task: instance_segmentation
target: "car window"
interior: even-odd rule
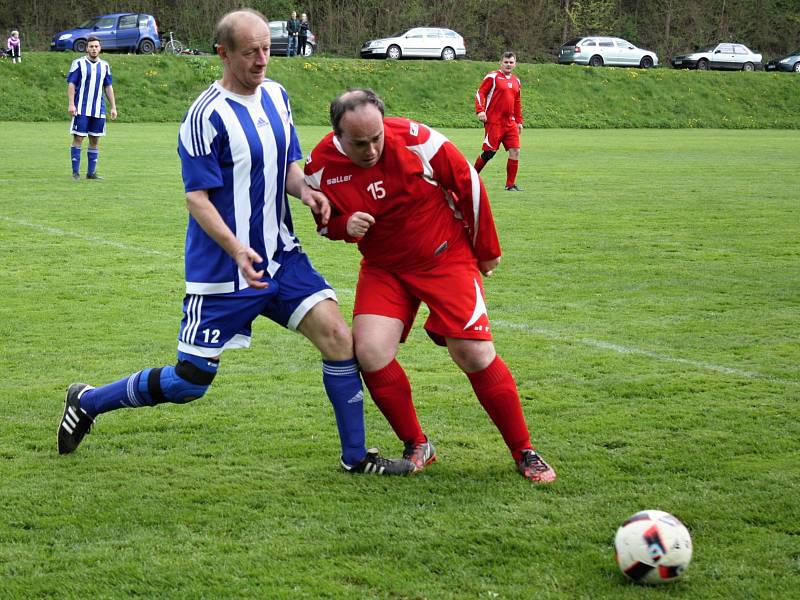
[[[422,38],[423,36],[423,31],[419,29],[412,29],[407,33],[405,37],[410,38]]]
[[[741,45],[735,45],[734,48],[734,52],[737,54],[750,54],[750,52],[745,46]]]
[[[602,39],[599,43],[599,46],[604,47],[613,47],[614,45],[612,41],[602,41]]]
[[[725,54],[733,53],[733,45],[731,44],[721,44],[716,48],[722,53],[727,53]]]
[[[621,48],[629,48],[633,47],[633,44],[623,39],[617,39],[616,42],[617,46]]]
[[[283,31],[283,22],[270,22],[269,26],[270,28],[270,33],[271,37],[280,36]]]
[[[118,27],[120,30],[125,29],[132,29],[138,27],[138,20],[137,15],[127,15],[120,18]]]
[[[457,33],[453,31],[449,30],[445,30],[443,35],[449,38],[455,38],[459,37]]]
[[[430,29],[426,30],[426,36],[432,38],[438,38],[442,37],[441,32],[437,29]]]
[[[582,46],[587,47],[594,47],[596,46],[596,42],[593,40],[588,40],[584,42],[583,42]]]
[[[138,23],[139,27],[146,27],[149,25],[150,17],[149,15],[141,14],[139,15],[138,16]]]
[[[715,46],[708,46],[700,49],[696,52],[711,52],[717,47]]]
[[[109,18],[102,18],[98,19],[94,26],[97,29],[111,29],[114,27],[116,18],[111,17]]]

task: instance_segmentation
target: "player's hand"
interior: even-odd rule
[[[320,224],[325,225],[328,223],[331,211],[330,202],[325,194],[308,186],[304,186],[301,192],[300,201],[310,208],[312,212],[320,216]]]
[[[69,114],[74,117],[76,115],[77,111],[76,107],[74,104],[70,104],[72,105],[69,105],[68,110]]]
[[[482,111],[478,113],[477,114],[477,119],[483,123],[486,123],[487,121],[486,111]]]
[[[521,134],[523,129],[523,124],[521,123],[519,123],[517,124],[518,134]]]
[[[117,110],[116,108],[112,108],[110,112],[110,116],[112,120],[116,120],[117,116]]]
[[[249,286],[253,288],[263,289],[269,286],[268,282],[260,281],[264,274],[264,269],[257,271],[253,268],[253,263],[259,263],[263,262],[263,258],[253,249],[244,247],[235,253],[234,258],[240,271],[245,278]]]
[[[487,277],[491,277],[495,268],[496,268],[500,261],[500,257],[498,257],[493,259],[484,261],[478,261],[478,265],[479,269],[483,275]]]
[[[375,222],[374,217],[368,213],[357,211],[351,215],[347,222],[346,230],[348,235],[355,238],[363,237]]]

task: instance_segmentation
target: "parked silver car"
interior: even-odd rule
[[[695,52],[685,54],[674,57],[671,62],[674,68],[686,68],[702,70],[714,69],[752,71],[763,68],[762,55],[753,52],[743,44],[735,43],[719,43],[701,49]]]
[[[588,36],[572,39],[564,43],[560,48],[558,60],[559,64],[572,64],[589,65],[595,67],[606,65],[611,66],[626,66],[646,68],[650,68],[658,65],[658,57],[654,52],[639,48],[622,38],[601,36]]]
[[[394,35],[390,37],[372,40],[365,42],[360,51],[361,58],[370,58],[375,57],[391,59],[410,58],[440,58],[444,60],[452,60],[467,55],[463,37],[454,31],[445,28],[417,27]]]

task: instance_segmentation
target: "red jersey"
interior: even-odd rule
[[[486,75],[476,93],[475,106],[476,113],[486,112],[488,124],[523,124],[521,109],[520,80],[513,74],[506,76],[499,69]]]
[[[334,134],[330,132],[309,154],[305,167],[305,179],[310,186],[323,192],[332,203],[332,214],[327,226],[318,226],[318,231],[331,239],[343,239],[358,244],[364,263],[399,272],[409,272],[444,261],[463,260],[491,260],[500,256],[500,246],[484,184],[472,166],[451,142],[440,133],[421,124],[402,118],[385,118],[384,123],[384,150],[377,164],[368,168],[359,167],[348,158]],[[376,219],[363,238],[352,238],[346,234],[346,221],[357,210],[371,214]]]

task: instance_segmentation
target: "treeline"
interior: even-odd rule
[[[135,11],[155,14],[162,31],[174,31],[177,37],[197,48],[210,50],[215,22],[220,15],[234,8],[249,6],[263,12],[271,19],[283,19],[292,10],[307,13],[323,53],[347,57],[356,56],[362,43],[370,38],[387,36],[410,26],[433,25],[450,27],[465,36],[469,58],[494,61],[505,49],[514,49],[523,62],[555,61],[559,45],[571,37],[588,34],[618,35],[658,53],[664,63],[674,54],[717,41],[739,40],[766,58],[796,50],[800,45],[800,3],[796,0],[579,0],[371,0],[149,0],[61,0],[0,0],[0,26],[5,34],[13,28],[19,29],[27,49],[46,49],[54,32],[75,26],[87,18],[108,12]]]

